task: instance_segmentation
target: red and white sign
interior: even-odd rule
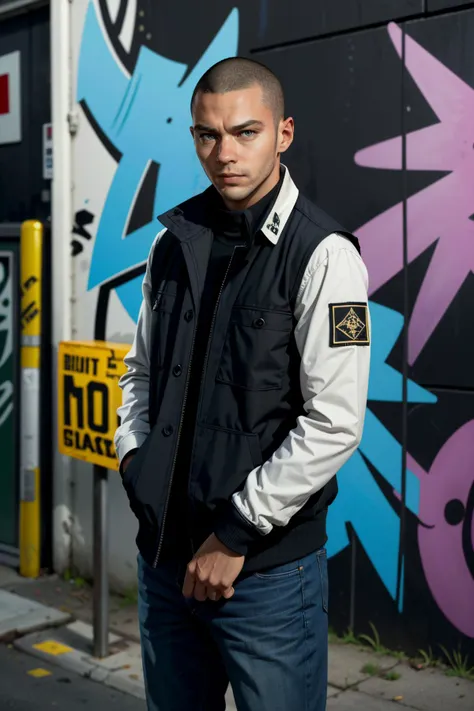
[[[5,55],[0,56],[0,144],[4,144],[15,143],[21,141],[21,114],[20,57],[20,52],[16,51]]]

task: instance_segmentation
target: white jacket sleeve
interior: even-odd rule
[[[296,300],[295,314],[297,321],[295,336],[301,359],[300,381],[305,413],[298,418],[297,424],[269,460],[249,474],[244,488],[233,496],[232,501],[243,519],[265,536],[276,526],[285,526],[296,512],[304,506],[310,496],[322,489],[354,452],[361,440],[367,399],[370,352],[370,320],[367,303],[368,278],[365,266],[355,247],[342,235],[332,234],[323,240],[314,251],[303,277]]]
[[[142,287],[143,297],[134,339],[131,349],[124,360],[127,367],[127,371],[118,382],[123,392],[122,399],[122,406],[117,410],[121,423],[115,434],[115,446],[120,463],[127,453],[143,444],[150,430],[148,409],[149,403],[149,389],[151,337],[151,275],[150,270],[154,251],[159,240],[166,230],[162,230],[157,236],[152,246],[148,259]]]

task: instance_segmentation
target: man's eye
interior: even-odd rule
[[[240,132],[240,135],[244,137],[250,137],[256,134],[256,131],[248,129],[247,129]]]
[[[207,134],[200,134],[200,140],[204,142],[209,142],[215,139],[215,138],[214,134],[209,134],[209,133]]]

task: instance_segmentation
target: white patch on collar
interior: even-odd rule
[[[288,168],[282,164],[284,171],[284,176],[280,191],[274,205],[264,221],[264,225],[261,230],[263,233],[272,244],[276,245],[281,234],[290,216],[298,197],[299,192],[290,175]]]

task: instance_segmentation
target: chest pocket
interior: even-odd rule
[[[289,357],[288,353],[293,321],[292,312],[277,311],[248,307],[235,307],[232,312],[219,367],[216,377],[217,381],[250,390],[261,391],[281,388],[284,374],[287,370]]]
[[[176,295],[162,291],[157,294],[152,310],[152,323],[153,345],[155,349],[155,356],[152,361],[160,366],[164,365],[166,344],[170,335],[172,321],[176,299]]]

